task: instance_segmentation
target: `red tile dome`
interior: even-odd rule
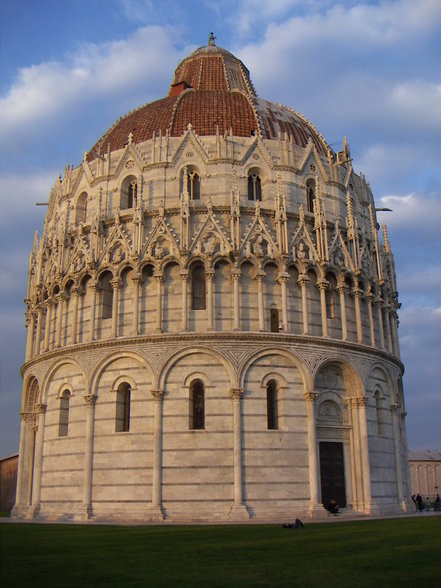
[[[95,159],[95,153],[102,153],[110,147],[110,151],[121,149],[127,142],[131,132],[133,142],[138,143],[151,139],[154,134],[168,134],[173,137],[181,136],[190,124],[199,137],[231,132],[234,136],[245,137],[257,134],[266,139],[277,139],[280,134],[290,136],[295,144],[304,148],[311,139],[320,154],[326,154],[329,148],[324,139],[306,119],[289,108],[258,98],[250,78],[249,71],[241,61],[228,51],[215,45],[212,37],[208,45],[199,48],[181,62],[177,68],[167,97],[145,105],[128,114],[115,123],[94,146],[89,153],[89,160]]]

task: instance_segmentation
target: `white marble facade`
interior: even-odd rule
[[[397,297],[393,259],[385,227],[380,241],[372,192],[363,175],[354,173],[346,140],[341,152],[335,154],[307,120],[295,114],[323,146],[322,152],[311,139],[301,146],[289,134],[237,136],[232,133],[201,135],[192,119],[179,137],[160,133],[138,143],[130,131],[122,148],[89,154],[77,168],[68,167],[53,187],[42,236],[37,238],[31,255],[27,301],[28,344],[25,361],[17,500],[13,515],[18,518],[97,520],[267,520],[326,515],[320,443],[341,447],[345,509],[364,514],[407,510],[410,491],[398,338]]]

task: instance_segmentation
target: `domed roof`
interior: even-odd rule
[[[323,138],[305,118],[286,107],[258,98],[249,75],[249,71],[242,62],[227,50],[215,45],[212,34],[207,46],[200,47],[178,65],[167,97],[142,106],[123,117],[114,124],[93,147],[89,153],[88,159],[93,160],[97,153],[102,153],[110,147],[110,151],[121,149],[127,144],[130,132],[134,143],[138,143],[151,139],[153,135],[164,134],[174,137],[180,137],[190,125],[199,136],[223,134],[231,131],[234,136],[247,137],[257,134],[266,139],[277,139],[279,134],[288,135],[298,146],[305,147],[311,139],[320,154],[326,154],[330,149]]]

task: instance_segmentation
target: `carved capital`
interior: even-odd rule
[[[244,393],[244,389],[242,388],[232,388],[230,392],[231,392],[231,396],[233,400],[238,401],[241,399]]]
[[[180,272],[180,276],[182,281],[188,281],[189,273],[189,271],[187,270],[181,270]]]
[[[35,412],[25,411],[21,411],[20,410],[19,415],[21,418],[25,423],[33,425],[35,422]]]
[[[316,286],[319,290],[324,290],[324,291],[328,290],[329,286],[329,282],[326,280],[322,279],[317,281]]]
[[[368,406],[367,405],[368,400],[367,397],[355,397],[357,398],[353,398],[352,400],[356,408],[360,408]]]
[[[301,287],[306,287],[309,282],[310,281],[308,277],[305,275],[300,275],[297,280],[297,284]]]
[[[401,406],[397,403],[392,403],[390,407],[393,412],[398,413],[398,411],[400,407]]]
[[[122,282],[119,278],[115,278],[110,281],[110,283],[111,285],[114,290],[116,289],[120,289],[122,286]]]
[[[87,406],[92,407],[96,404],[97,398],[97,396],[95,395],[86,395],[85,397],[84,395],[84,400]]]
[[[45,414],[47,410],[47,405],[45,404],[38,404],[36,407],[36,412],[39,414]]]
[[[154,399],[158,401],[162,399],[164,394],[164,390],[162,389],[153,389],[152,388],[151,393]]]
[[[289,274],[286,272],[281,272],[278,277],[277,281],[282,285],[287,283],[289,279]]]
[[[237,269],[232,269],[231,272],[231,276],[234,281],[240,281],[241,275],[241,270]]]
[[[131,278],[134,283],[143,284],[144,281],[142,277],[141,273],[135,273]]]
[[[305,399],[307,403],[310,403],[314,404],[317,399],[319,395],[319,393],[317,392],[311,391],[307,391],[303,393]]]
[[[215,274],[214,270],[210,269],[209,269],[205,271],[205,276],[208,281],[213,281]]]
[[[336,288],[336,290],[338,293],[342,293],[344,294],[348,292],[348,287],[346,284],[342,283],[343,284],[339,284]]]

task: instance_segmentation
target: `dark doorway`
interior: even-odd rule
[[[339,442],[319,442],[320,462],[321,490],[322,504],[326,507],[330,500],[334,499],[340,507],[346,507],[344,464],[343,443]]]

